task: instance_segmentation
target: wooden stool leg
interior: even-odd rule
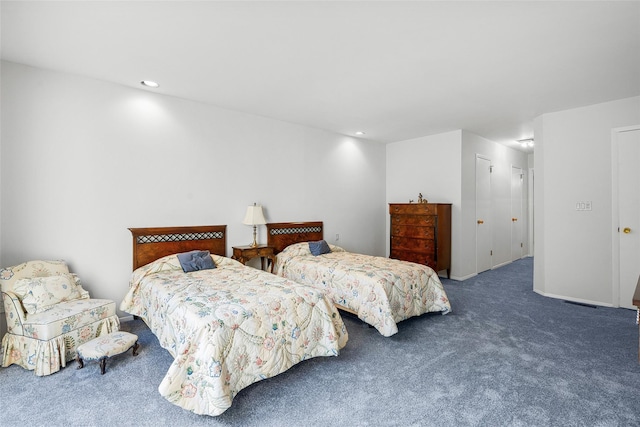
[[[83,359],[79,356],[78,357],[77,355],[76,360],[78,364],[78,365],[76,369],[82,369],[84,365]]]
[[[133,347],[133,356],[137,356],[138,354],[138,350],[140,346],[139,345],[138,341],[136,341]]]
[[[100,364],[101,374],[104,375],[106,366],[106,360],[107,358],[105,357],[100,359]]]

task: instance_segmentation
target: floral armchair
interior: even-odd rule
[[[75,359],[77,347],[85,342],[104,334],[119,330],[120,323],[116,313],[115,301],[100,299],[91,299],[87,291],[83,289],[77,276],[70,273],[67,265],[62,261],[29,261],[16,266],[0,269],[0,282],[7,324],[7,332],[2,340],[3,355],[2,366],[6,367],[15,363],[29,370],[34,370],[36,375],[41,376],[53,374],[66,366],[66,362]]]

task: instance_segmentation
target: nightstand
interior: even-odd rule
[[[233,247],[233,254],[232,259],[236,260],[244,264],[253,258],[260,257],[261,259],[261,269],[264,270],[264,261],[266,257],[270,262],[270,272],[273,273],[273,269],[276,259],[273,247],[265,245],[259,245],[255,247],[249,246],[237,246]],[[269,262],[266,266],[269,267]]]

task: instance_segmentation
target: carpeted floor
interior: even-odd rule
[[[287,372],[244,389],[237,395],[231,408],[218,417],[198,416],[173,405],[158,395],[157,388],[172,359],[141,321],[124,322],[121,327],[140,336],[141,350],[139,356],[124,355],[108,360],[106,374],[101,376],[96,363],[77,371],[75,361],[53,376],[39,378],[17,366],[0,369],[0,426],[199,426],[326,426],[330,425],[375,426],[640,426],[640,365],[638,361],[638,331],[633,310],[585,307],[543,297],[532,292],[532,258],[527,258],[462,282],[443,280],[454,310],[449,315],[427,315],[401,322],[399,334],[385,338],[353,317],[344,316],[351,339],[338,357],[312,359],[297,365]]]

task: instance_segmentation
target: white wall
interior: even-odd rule
[[[253,228],[241,224],[247,206],[255,202],[264,205],[268,222],[323,220],[327,240],[333,244],[336,232],[340,234],[340,245],[350,250],[377,255],[384,255],[385,193],[385,146],[357,139],[104,82],[5,62],[2,66],[1,111],[2,134],[0,183],[2,240],[0,265],[8,266],[32,259],[65,259],[94,297],[111,298],[119,303],[126,292],[132,263],[131,237],[127,227],[227,224],[228,256],[232,245],[250,244]],[[266,227],[259,227],[259,242],[266,242]]]
[[[94,296],[121,300],[126,291],[131,265],[131,238],[127,227],[209,224],[228,224],[228,247],[251,242],[251,228],[240,224],[247,204],[263,203],[268,221],[324,220],[326,237],[331,243],[338,232],[341,246],[351,250],[378,255],[388,254],[388,203],[415,200],[420,191],[429,201],[453,203],[453,253],[452,278],[463,278],[471,271],[475,233],[467,232],[475,211],[467,206],[472,200],[469,161],[478,151],[493,159],[501,157],[502,146],[460,130],[382,146],[335,134],[85,78],[1,62],[0,100],[0,265],[5,266],[36,258],[61,258],[67,260]],[[640,124],[640,96],[537,117],[535,124],[535,290],[546,295],[601,304],[611,304],[611,128]],[[575,201],[592,200],[592,212],[575,212]],[[259,241],[266,241],[265,227],[260,227]]]
[[[528,154],[507,147],[463,130],[455,131],[398,142],[387,145],[387,203],[407,202],[411,199],[416,200],[419,192],[431,202],[452,203],[452,255],[451,278],[461,280],[477,275],[476,258],[475,165],[476,153],[491,159],[495,174],[492,178],[492,191],[493,205],[507,204],[510,210],[511,173],[511,165],[521,167],[526,176],[528,168]],[[498,217],[496,223],[502,219],[502,225],[494,228],[494,265],[501,265],[511,261],[511,218],[509,210],[505,218]],[[524,227],[526,244],[527,216],[525,212]],[[523,190],[525,201],[527,194],[526,180]],[[387,237],[389,233],[389,221],[387,217]],[[387,255],[389,252],[389,242],[387,238]]]
[[[460,198],[461,178],[460,164],[461,152],[461,130],[387,144],[386,149],[386,167],[387,171],[386,182],[386,199],[388,203],[407,203],[411,200],[417,201],[419,192],[431,203],[452,203],[452,254],[451,277],[456,277],[460,268],[460,228],[461,202]],[[387,203],[386,208],[386,252],[388,256],[390,249],[389,237],[390,233],[389,215]]]
[[[580,108],[545,114],[535,120],[535,147],[535,254],[534,289],[541,294],[571,300],[604,305],[612,305],[612,208],[611,129],[640,124],[640,96]],[[576,201],[592,201],[592,211],[575,211]]]
[[[492,266],[496,267],[511,262],[511,171],[512,165],[521,168],[525,177],[523,184],[523,199],[526,203],[528,192],[528,157],[526,153],[486,139],[467,131],[462,132],[462,209],[463,215],[461,220],[462,236],[462,253],[463,267],[460,272],[462,277],[468,277],[477,274],[476,261],[476,191],[476,155],[480,155],[491,160],[492,170],[491,178],[492,220],[492,234],[493,238],[492,247]],[[528,216],[525,203],[523,207],[522,217],[524,252],[528,254]]]

